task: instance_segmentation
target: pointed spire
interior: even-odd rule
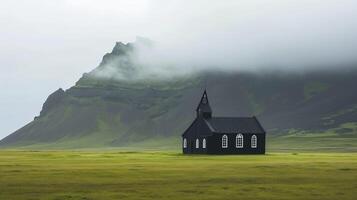
[[[197,116],[198,117],[203,116],[205,118],[211,118],[212,114],[212,110],[209,104],[207,93],[206,89],[205,89],[196,110]]]

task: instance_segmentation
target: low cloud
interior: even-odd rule
[[[312,71],[338,71],[342,69],[357,68],[357,59],[353,54],[357,49],[355,45],[333,44],[333,41],[325,41],[328,45],[321,41],[301,44],[295,42],[283,41],[270,41],[271,45],[256,46],[248,44],[245,45],[233,40],[220,43],[216,40],[211,40],[210,43],[204,43],[199,40],[183,45],[174,45],[157,42],[148,42],[148,39],[139,38],[136,42],[121,45],[128,46],[132,46],[132,50],[128,51],[125,55],[116,55],[104,62],[91,73],[98,78],[125,80],[152,79],[164,79],[195,74],[206,71],[218,71],[230,73],[237,72],[250,72],[259,73],[275,71],[294,73],[300,73]]]
[[[355,53],[357,49],[357,22],[357,2],[348,0],[338,1],[327,0],[323,2],[319,1],[282,1],[278,0],[258,1],[239,1],[209,2],[197,0],[189,3],[180,1],[173,1],[169,3],[162,1],[150,2],[146,18],[147,26],[149,31],[140,34],[153,40],[155,44],[148,48],[140,44],[136,46],[135,54],[131,56],[131,61],[134,67],[135,76],[129,76],[115,66],[118,62],[108,63],[108,70],[104,70],[102,74],[120,78],[145,78],[150,77],[155,78],[185,75],[207,70],[218,70],[228,72],[238,72],[242,71],[259,72],[275,70],[293,72],[304,72],[314,70],[338,70],[356,66],[357,60]]]

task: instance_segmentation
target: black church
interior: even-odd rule
[[[212,110],[209,104],[206,90],[205,90],[199,103],[196,109],[197,117],[182,135],[182,146],[184,154],[265,154],[265,149],[266,133],[256,117],[212,117]]]

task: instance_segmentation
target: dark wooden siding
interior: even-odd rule
[[[265,154],[266,135],[264,132],[256,133],[241,133],[243,136],[243,148],[236,148],[236,133],[227,133],[228,139],[228,148],[222,148],[222,139],[223,133],[213,133],[206,123],[203,118],[197,118],[192,124],[185,132],[182,136],[182,150],[184,154]],[[251,137],[256,134],[257,140],[257,148],[251,148]],[[202,142],[203,138],[206,138],[206,147],[204,150],[202,147]],[[183,140],[185,137],[187,140],[187,148],[183,148]],[[196,148],[196,140],[198,138],[200,143],[199,148]]]
[[[183,153],[207,153],[207,148],[205,149],[202,148],[202,142],[203,138],[206,138],[211,134],[211,132],[207,125],[203,120],[203,119],[198,118],[183,135],[182,137],[181,146],[182,144]],[[196,139],[199,139],[200,143],[200,147],[197,149],[195,146]],[[187,140],[187,148],[183,148],[183,139],[186,138]],[[207,138],[206,140],[207,143]]]
[[[253,134],[249,133],[249,134],[245,133],[247,134],[242,134],[243,136],[243,148],[236,148],[236,134],[215,134],[209,138],[209,144],[207,147],[207,153],[210,154],[265,154],[265,134]],[[222,137],[223,135],[227,135],[228,137],[228,147],[226,148],[222,148]],[[258,136],[257,137],[257,148],[252,148],[251,145],[251,137],[254,135]]]
[[[226,134],[228,137],[228,148],[222,148],[222,136],[225,134],[215,134],[211,136],[205,136],[199,137],[200,145],[198,149],[196,147],[196,138],[187,138],[187,148],[183,148],[183,153],[188,154],[265,154],[265,134],[243,134],[243,148],[236,148],[236,134]],[[257,148],[251,148],[251,138],[253,135],[257,135]],[[206,149],[202,149],[202,143],[204,137],[206,140]]]

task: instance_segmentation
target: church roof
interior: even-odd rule
[[[255,117],[213,117],[205,120],[206,123],[209,127],[212,132],[219,133],[255,133],[253,134],[265,133],[264,129],[262,127],[258,121]]]
[[[251,117],[212,117],[212,112],[211,108],[209,104],[206,90],[205,90],[198,105],[196,109],[197,113],[197,117],[192,123],[186,130],[183,134],[183,136],[187,134],[192,135],[205,135],[209,134],[210,135],[216,133],[244,133],[261,134],[265,134],[265,131],[255,116]]]

